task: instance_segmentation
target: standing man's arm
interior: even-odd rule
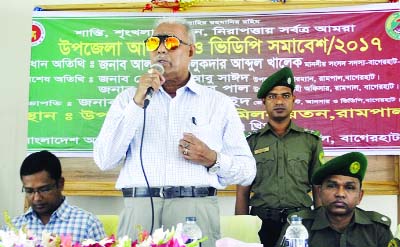
[[[219,119],[222,115],[221,124],[216,125],[221,127],[221,139],[213,144],[213,140],[206,143],[210,148],[216,152],[219,152],[219,161],[220,169],[216,173],[220,185],[225,186],[233,184],[239,184],[245,186],[251,185],[256,175],[256,163],[245,137],[244,132],[244,126],[232,101],[229,97],[221,95],[218,100],[218,105],[215,110],[214,118]],[[218,142],[222,145],[219,148]]]
[[[129,89],[124,91],[115,98],[107,114],[98,136],[97,137],[93,145],[93,157],[96,164],[101,170],[109,170],[118,166],[120,161],[124,158],[131,142],[134,137],[137,130],[141,130],[139,126],[142,126],[143,120],[142,115],[143,109],[136,104],[133,99],[134,89]]]
[[[250,196],[251,186],[245,186],[237,185],[236,192],[236,198],[235,211],[235,215],[248,215],[249,213],[249,202]]]
[[[122,92],[116,97],[107,113],[106,117],[99,133],[93,146],[93,157],[96,164],[101,170],[109,170],[118,166],[120,161],[124,158],[131,142],[132,142],[136,131],[141,130],[141,126],[143,125],[143,106],[146,93],[148,88],[151,87],[156,91],[160,89],[161,84],[165,82],[165,78],[155,69],[151,69],[148,73],[144,73],[139,79],[139,83],[135,89],[131,88]]]
[[[314,208],[316,208],[322,206],[322,203],[320,197],[318,196],[318,192],[317,185],[313,185],[312,188],[312,192],[313,202]]]
[[[318,141],[316,142],[316,146],[314,149],[314,155],[313,159],[311,172],[309,174],[309,180],[311,184],[311,178],[314,172],[318,169],[323,165],[324,155],[323,149],[322,142],[321,138],[319,136],[319,132],[315,132],[317,133]],[[322,203],[320,198],[319,198],[317,186],[316,185],[312,185],[312,190],[313,204],[314,208],[316,208],[322,206]]]

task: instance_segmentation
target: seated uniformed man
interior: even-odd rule
[[[295,213],[293,213],[303,218],[303,222],[309,233],[309,247],[315,247],[370,246],[374,246],[378,247],[387,246],[393,236],[390,230],[390,219],[384,215],[371,211],[364,211],[356,206],[361,202],[363,196],[362,183],[367,167],[367,159],[362,153],[356,152],[351,152],[335,158],[327,162],[313,174],[312,181],[322,202],[322,206],[314,210],[305,210]],[[277,242],[282,246],[284,242],[283,238],[288,224],[286,224],[281,234],[280,240]]]

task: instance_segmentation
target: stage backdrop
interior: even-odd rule
[[[369,154],[400,154],[400,11],[389,4],[380,4],[355,9],[351,7],[323,10],[235,14],[220,13],[203,15],[170,14],[188,18],[197,36],[197,53],[190,65],[192,75],[198,83],[229,95],[236,106],[247,132],[258,130],[266,124],[267,116],[261,101],[255,97],[263,79],[286,65],[294,71],[296,86],[296,106],[291,117],[298,125],[320,131],[326,153],[361,150]],[[153,22],[161,16],[152,13],[34,12],[32,28],[32,44],[29,109],[28,150],[46,149],[68,155],[90,155],[93,143],[100,129],[108,109],[116,95],[127,88],[136,86],[139,76],[149,68],[150,62],[143,41],[152,34]]]

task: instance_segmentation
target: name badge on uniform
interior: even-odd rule
[[[269,150],[269,146],[267,147],[255,150],[254,153],[254,154],[258,154],[266,152],[270,151]]]

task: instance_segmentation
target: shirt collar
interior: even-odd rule
[[[199,95],[201,95],[204,89],[204,88],[195,81],[193,76],[190,73],[190,78],[186,85],[180,88],[179,88],[177,92],[182,91],[187,91],[187,90]]]
[[[59,218],[63,220],[67,220],[68,218],[69,212],[70,214],[71,209],[67,202],[66,198],[64,196],[64,199],[60,206],[57,209],[53,214],[54,216],[54,214]]]
[[[28,217],[33,214],[34,214],[34,213],[31,207],[30,206],[24,214],[23,213],[24,217]]]
[[[64,220],[68,219],[68,215],[70,211],[70,207],[67,202],[67,199],[64,197],[63,201],[56,211],[53,212],[51,217],[54,217],[54,215],[58,218]],[[24,213],[24,217],[28,218],[30,217],[34,217],[38,218],[37,214],[35,213],[31,207],[29,207],[27,211]]]
[[[370,218],[365,215],[362,210],[361,210],[357,208],[355,210],[355,215],[354,219],[355,223],[360,224],[373,224],[373,223]]]
[[[325,208],[324,207],[320,207],[317,211],[314,222],[313,223],[311,227],[311,230],[319,230],[330,227],[330,223],[327,217]]]
[[[292,130],[300,132],[303,131],[301,130],[303,129],[298,126],[292,121],[291,120],[286,133],[290,132],[290,130]],[[266,124],[264,128],[260,131],[261,136],[262,135],[269,131],[272,131],[272,129],[270,125],[268,124]]]
[[[330,224],[327,215],[326,210],[324,207],[320,207],[317,212],[314,222],[311,228],[311,230],[319,230],[330,227]],[[369,224],[373,224],[373,223],[368,217],[364,215],[362,211],[357,208],[356,207],[354,215],[352,219],[349,224],[349,225],[356,224],[364,224],[362,225]]]

